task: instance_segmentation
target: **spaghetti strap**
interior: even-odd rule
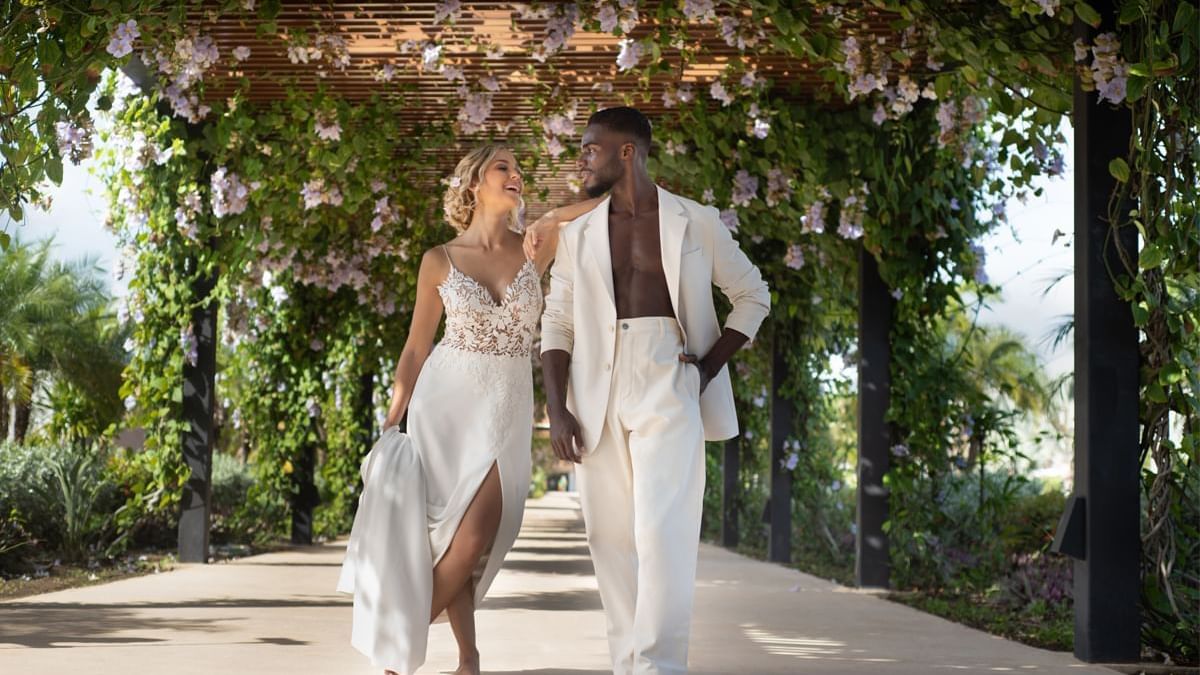
[[[449,263],[452,268],[456,268],[445,244],[441,245],[441,247]]]

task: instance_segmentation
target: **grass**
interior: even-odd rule
[[[69,564],[56,564],[52,562],[45,565],[34,565],[32,573],[0,578],[0,600],[8,600],[73,588],[95,585],[121,579],[150,574],[154,574],[173,569],[176,564],[174,554],[150,553],[137,556],[128,556],[105,565]]]
[[[955,593],[943,590],[905,590],[886,594],[886,598],[925,612],[999,636],[1033,646],[1050,650],[1069,651],[1073,649],[1073,615],[1070,603],[1051,605],[1039,601],[1020,607],[1001,601],[996,593]],[[827,549],[794,549],[792,563],[787,566],[808,574],[849,586],[855,586],[853,554],[836,557]],[[736,549],[739,554],[766,561],[766,549],[762,545],[742,544]]]
[[[1024,607],[1016,607],[1002,603],[986,593],[960,593],[916,591],[895,591],[885,596],[890,600],[996,635],[1032,646],[1055,651],[1071,651],[1073,647],[1073,614],[1069,602],[1051,606],[1038,600]]]

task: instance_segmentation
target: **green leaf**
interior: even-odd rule
[[[1081,0],[1076,3],[1075,10],[1076,16],[1094,28],[1098,28],[1101,23],[1101,15],[1089,4]]]
[[[63,178],[63,163],[61,157],[48,158],[45,168],[46,174],[51,181],[57,185],[61,185]]]
[[[0,250],[7,251],[10,245],[11,241],[11,236],[6,232],[0,230]]]
[[[1110,161],[1108,168],[1111,175],[1118,181],[1123,183],[1128,182],[1130,175],[1130,169],[1126,161],[1122,158],[1118,157]]]
[[[1155,244],[1151,243],[1144,247],[1139,256],[1139,267],[1142,269],[1150,269],[1159,267],[1164,259],[1164,255],[1161,249]]]
[[[1133,23],[1142,17],[1142,10],[1140,2],[1125,2],[1121,8],[1118,18],[1118,25],[1127,25]]]

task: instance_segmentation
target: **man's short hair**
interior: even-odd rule
[[[589,117],[588,124],[602,126],[610,130],[629,136],[641,150],[643,154],[648,156],[652,145],[651,124],[647,117],[640,111],[632,107],[622,106],[600,110]]]

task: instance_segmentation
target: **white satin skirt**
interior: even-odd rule
[[[475,606],[480,603],[517,536],[530,483],[533,396],[530,358],[481,354],[438,345],[423,365],[409,405],[407,435],[394,426],[385,430],[361,465],[364,486],[336,590],[354,595],[352,645],[376,666],[407,675],[414,672],[425,660],[432,595],[432,571],[449,546],[465,512],[494,463],[499,471],[503,503],[500,524],[492,547],[474,571]]]

